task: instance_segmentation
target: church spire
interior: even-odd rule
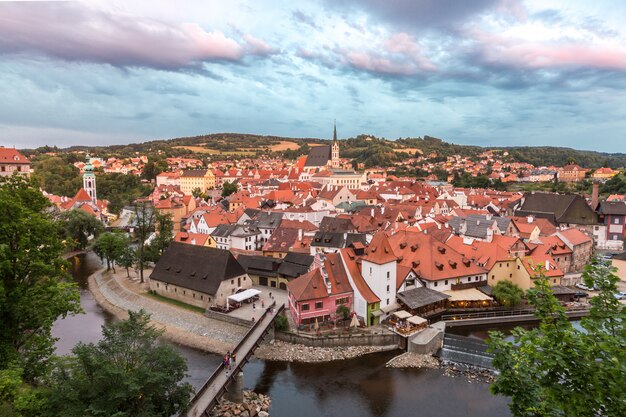
[[[337,141],[337,135],[336,122],[336,118],[334,121],[334,128],[333,139],[333,143],[336,143]]]

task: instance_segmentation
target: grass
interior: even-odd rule
[[[222,151],[214,149],[211,149],[200,146],[174,146],[173,148],[183,149],[188,150],[192,152],[201,154],[222,155],[237,155],[252,156],[256,154],[256,150],[234,151]]]
[[[166,303],[198,313],[204,314],[205,309],[200,307],[194,306],[181,301],[162,296],[148,291],[145,295],[154,299],[158,301]]]

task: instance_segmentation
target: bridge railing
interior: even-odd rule
[[[448,321],[463,320],[479,318],[500,317],[523,315],[532,314],[536,311],[533,309],[517,309],[515,310],[489,311],[487,312],[465,313],[457,314],[450,314],[442,315],[441,320],[444,321]]]
[[[225,364],[221,361],[213,372],[194,397],[185,411],[178,416],[182,417],[186,415],[186,413],[193,403],[195,399],[200,398],[208,389],[223,369]],[[250,338],[251,334],[255,331],[271,309],[275,308],[276,302],[275,300],[263,313],[259,319],[255,321],[251,328],[246,333],[242,339],[238,343],[235,347],[232,352],[238,352],[243,344]],[[273,314],[275,316],[281,313],[284,309],[284,303]],[[209,408],[214,404],[210,403]]]

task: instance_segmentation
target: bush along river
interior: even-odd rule
[[[254,359],[244,367],[244,384],[246,388],[271,396],[271,407],[269,412],[272,417],[292,417],[342,416],[346,417],[377,416],[398,417],[411,416],[482,417],[486,415],[495,416],[510,416],[506,398],[492,395],[486,383],[470,382],[463,377],[453,378],[444,375],[441,369],[398,369],[384,367],[387,362],[401,351],[371,354],[353,359],[324,363],[309,364],[266,361]],[[80,286],[81,294],[81,305],[86,313],[56,321],[52,334],[59,339],[56,345],[57,354],[68,354],[77,342],[97,342],[101,336],[101,326],[114,319],[101,309],[87,288],[87,277],[101,266],[99,259],[93,253],[74,257],[73,276]],[[189,370],[187,379],[197,390],[221,360],[219,356],[176,345],[182,356],[186,358]]]

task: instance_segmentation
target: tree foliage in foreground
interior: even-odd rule
[[[626,416],[626,309],[614,296],[618,279],[613,268],[603,264],[594,264],[586,267],[583,275],[586,285],[600,287],[600,293],[591,299],[590,315],[581,320],[582,330],[574,328],[565,315],[565,311],[553,294],[545,277],[538,279],[534,288],[528,291],[529,302],[536,308],[536,315],[540,320],[539,326],[531,330],[516,328],[513,332],[514,341],[505,341],[502,332],[490,332],[490,347],[495,353],[494,365],[500,372],[491,389],[493,393],[511,397],[510,408],[514,416],[580,416]]]
[[[170,346],[161,344],[158,339],[162,332],[149,325],[149,315],[142,311],[129,313],[130,319],[103,327],[103,339],[96,344],[87,344],[79,343],[73,350],[73,355],[57,368],[52,376],[53,384],[50,399],[50,408],[54,415],[69,417],[113,416],[118,417],[168,417],[183,410],[187,404],[192,393],[192,386],[187,383],[180,383],[187,370],[186,361]]]
[[[60,238],[62,234],[59,224],[54,222],[47,210],[50,203],[28,180],[14,176],[9,178],[0,178],[0,270],[0,370],[14,369],[25,381],[33,382],[46,373],[49,359],[54,350],[54,340],[51,335],[52,326],[57,318],[81,311],[79,293],[75,284],[64,281],[66,264],[60,256],[64,248]]]

